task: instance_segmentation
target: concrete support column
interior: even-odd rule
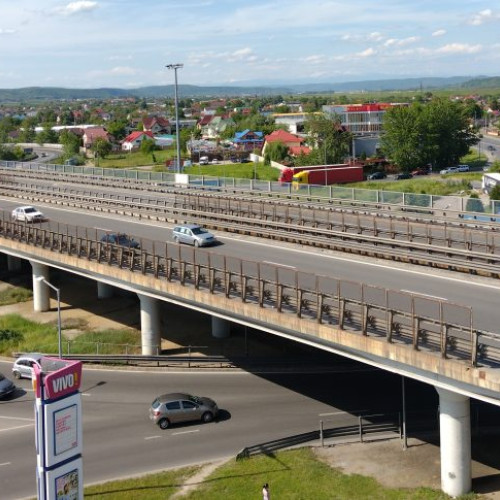
[[[137,294],[140,300],[141,314],[140,312],[141,322],[141,334],[142,354],[145,355],[155,355],[160,352],[161,338],[161,326],[160,317],[159,300],[142,294]]]
[[[211,317],[212,329],[212,336],[218,339],[222,339],[230,337],[230,322],[224,319],[214,316]]]
[[[114,288],[113,286],[103,282],[97,281],[97,293],[98,299],[108,299],[114,296]]]
[[[7,255],[7,268],[9,272],[17,271],[21,270],[22,265],[22,261],[20,258],[9,255]]]
[[[50,310],[50,291],[48,286],[37,278],[41,277],[48,281],[49,281],[49,267],[45,265],[36,262],[30,261],[32,267],[33,285],[33,295],[34,311],[39,312],[44,312]]]
[[[453,497],[464,495],[470,492],[472,479],[471,472],[471,442],[470,409],[469,397],[440,388],[436,388],[439,395],[440,421],[440,443],[441,465],[441,487],[444,492]]]

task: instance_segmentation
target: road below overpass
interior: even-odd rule
[[[281,265],[288,269],[335,277],[395,290],[400,290],[472,307],[474,316],[474,326],[479,329],[496,332],[500,323],[500,312],[497,307],[500,302],[500,281],[438,270],[427,267],[396,263],[313,248],[225,233],[217,234],[221,244],[206,251],[253,261]],[[63,224],[59,228],[64,232],[64,223],[97,229],[101,232],[124,232],[132,235],[137,239],[148,239],[142,243],[147,246],[152,240],[161,245],[166,241],[172,242],[171,230],[172,225],[156,222],[139,220],[108,214],[94,215],[87,212],[80,212],[62,207],[41,206],[54,228],[57,223]],[[4,198],[0,198],[0,209],[9,211],[20,203]]]
[[[82,379],[84,480],[86,484],[174,467],[190,465],[227,457],[234,457],[243,447],[318,429],[320,420],[324,420],[327,427],[357,424],[356,414],[401,411],[401,377],[344,360],[332,355],[330,372],[312,373],[307,367],[291,372],[250,373],[234,369],[217,372],[200,372],[158,371],[96,370],[84,368]],[[11,399],[0,401],[0,474],[2,485],[1,500],[12,500],[35,495],[35,471],[36,459],[34,429],[34,397],[30,380],[15,381],[20,389]],[[218,423],[177,426],[162,431],[148,419],[148,410],[151,402],[158,394],[181,391],[214,397],[223,411]],[[436,412],[437,394],[431,386],[406,380],[406,397],[408,413],[427,409],[431,415]],[[12,362],[0,361],[0,371],[9,375]]]

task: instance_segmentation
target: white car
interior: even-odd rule
[[[440,171],[440,174],[443,175],[447,174],[460,172],[459,167],[451,167],[444,169]]]
[[[458,165],[458,167],[457,167],[459,172],[468,172],[470,169],[469,165],[465,164],[460,164],[462,165]]]
[[[22,206],[15,208],[12,212],[11,217],[13,221],[38,222],[42,222],[46,220],[44,214],[33,206]]]

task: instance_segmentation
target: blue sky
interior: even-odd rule
[[[206,85],[244,84],[250,82],[280,83],[333,82],[389,78],[470,75],[500,75],[500,2],[476,0],[344,0],[255,0],[242,2],[233,0],[16,0],[0,0],[0,88],[17,88],[31,86],[53,86],[86,88],[109,87],[132,88],[141,86],[172,84],[175,76],[164,67],[170,63],[184,63],[184,68],[178,71],[179,84]]]

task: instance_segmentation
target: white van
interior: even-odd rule
[[[209,164],[209,160],[208,156],[201,156],[199,160],[199,164],[202,165],[207,165]]]

